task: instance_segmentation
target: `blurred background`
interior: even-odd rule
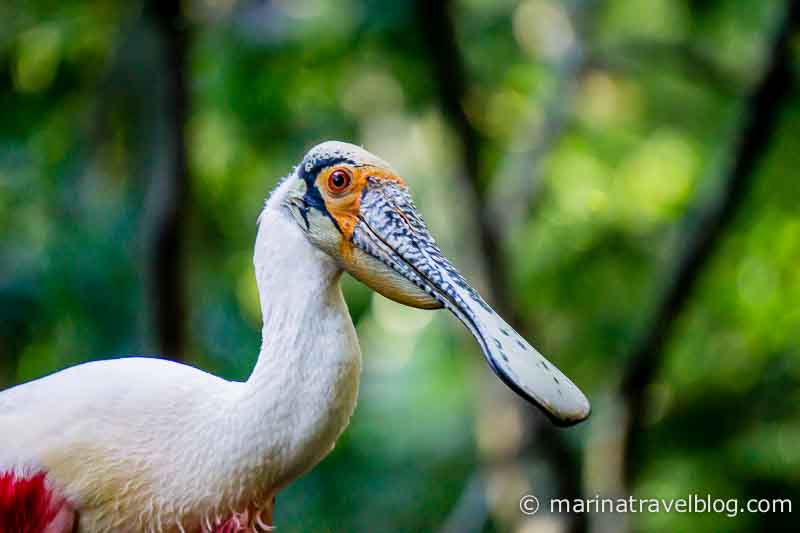
[[[335,138],[361,144],[391,162],[406,180],[441,247],[518,330],[576,381],[593,400],[593,417],[577,428],[556,429],[502,385],[488,370],[472,337],[450,315],[402,308],[346,278],[345,292],[362,344],[365,364],[358,411],[330,458],[278,497],[278,531],[462,531],[573,532],[772,531],[791,528],[791,514],[555,514],[521,515],[518,499],[587,496],[789,498],[800,504],[800,92],[796,83],[800,62],[797,3],[774,0],[471,0],[445,1],[271,0],[97,1],[5,0],[0,9],[0,388],[92,359],[127,354],[164,354],[232,379],[246,379],[259,350],[260,317],[251,259],[257,216],[270,189],[318,141]]]

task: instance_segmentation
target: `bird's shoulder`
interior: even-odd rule
[[[126,357],[94,361],[70,367],[50,375],[0,391],[0,414],[7,414],[12,411],[42,403],[67,401],[72,403],[93,402],[100,396],[108,402],[133,395],[145,398],[157,391],[163,396],[190,394],[192,390],[224,385],[229,382],[191,366],[155,357]]]
[[[68,368],[45,377],[0,392],[0,434],[10,435],[0,445],[0,468],[5,463],[14,463],[16,458],[30,456],[36,460],[55,450],[69,449],[79,442],[91,442],[96,446],[109,445],[139,437],[148,438],[160,431],[169,431],[179,423],[184,423],[191,412],[205,412],[216,399],[233,393],[239,384],[227,381],[190,366],[157,358],[131,357],[90,362]]]

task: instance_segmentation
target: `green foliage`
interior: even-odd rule
[[[590,466],[613,460],[596,436],[614,434],[612,402],[601,400],[617,387],[632,344],[648,322],[670,265],[677,257],[697,204],[715,195],[740,123],[743,97],[758,76],[782,3],[774,1],[657,1],[609,0],[594,6],[551,0],[462,0],[453,9],[469,77],[464,109],[482,138],[483,171],[494,192],[536,182],[534,202],[502,228],[514,302],[539,348],[596,399],[593,422],[570,431],[568,441]],[[260,316],[251,261],[256,219],[267,193],[313,143],[332,138],[360,143],[392,162],[406,178],[442,247],[480,287],[486,285],[472,214],[465,199],[456,140],[444,121],[429,59],[411,2],[302,0],[259,2],[197,0],[183,3],[189,47],[190,116],[186,126],[191,184],[185,274],[189,284],[191,363],[233,379],[245,379],[259,349]],[[98,2],[7,2],[0,5],[0,285],[0,384],[16,384],[91,358],[155,352],[147,263],[149,200],[164,141],[157,132],[165,109],[153,103],[165,72],[157,38],[137,4],[105,0]],[[633,493],[654,498],[710,493],[721,498],[791,497],[800,506],[800,347],[800,193],[796,173],[800,148],[800,96],[796,94],[754,185],[670,341],[665,366],[648,390],[651,412],[637,457],[642,475]],[[279,496],[277,522],[281,531],[430,530],[442,525],[477,467],[519,453],[527,410],[489,377],[478,348],[454,320],[396,306],[348,279],[344,287],[364,348],[365,368],[359,408],[349,430],[326,462]],[[789,515],[646,514],[628,517],[639,531],[769,531],[784,527]],[[488,530],[528,527],[514,508],[525,491],[552,492],[552,481],[523,466],[490,486]],[[502,170],[547,136],[547,108],[560,101],[567,105],[564,128],[537,164],[506,176]],[[560,94],[559,63],[579,38],[587,61],[571,94]],[[564,3],[583,11],[585,30],[574,27]]]

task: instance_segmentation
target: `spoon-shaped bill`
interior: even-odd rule
[[[361,201],[360,218],[353,234],[353,244],[362,251],[385,264],[436,300],[458,317],[476,338],[492,370],[515,392],[540,408],[558,425],[571,425],[588,418],[591,404],[576,385],[526,341],[493,310],[443,255],[430,234],[404,186],[374,180],[365,188]]]

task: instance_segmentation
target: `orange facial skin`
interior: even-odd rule
[[[337,224],[343,236],[341,247],[343,257],[348,257],[352,249],[351,238],[358,221],[361,199],[363,190],[367,185],[367,178],[392,181],[406,187],[405,182],[391,170],[370,165],[358,166],[343,164],[339,164],[327,168],[320,172],[315,183],[322,195],[326,208]],[[350,184],[341,191],[337,193],[329,180],[331,174],[338,170],[344,170],[350,177]]]

